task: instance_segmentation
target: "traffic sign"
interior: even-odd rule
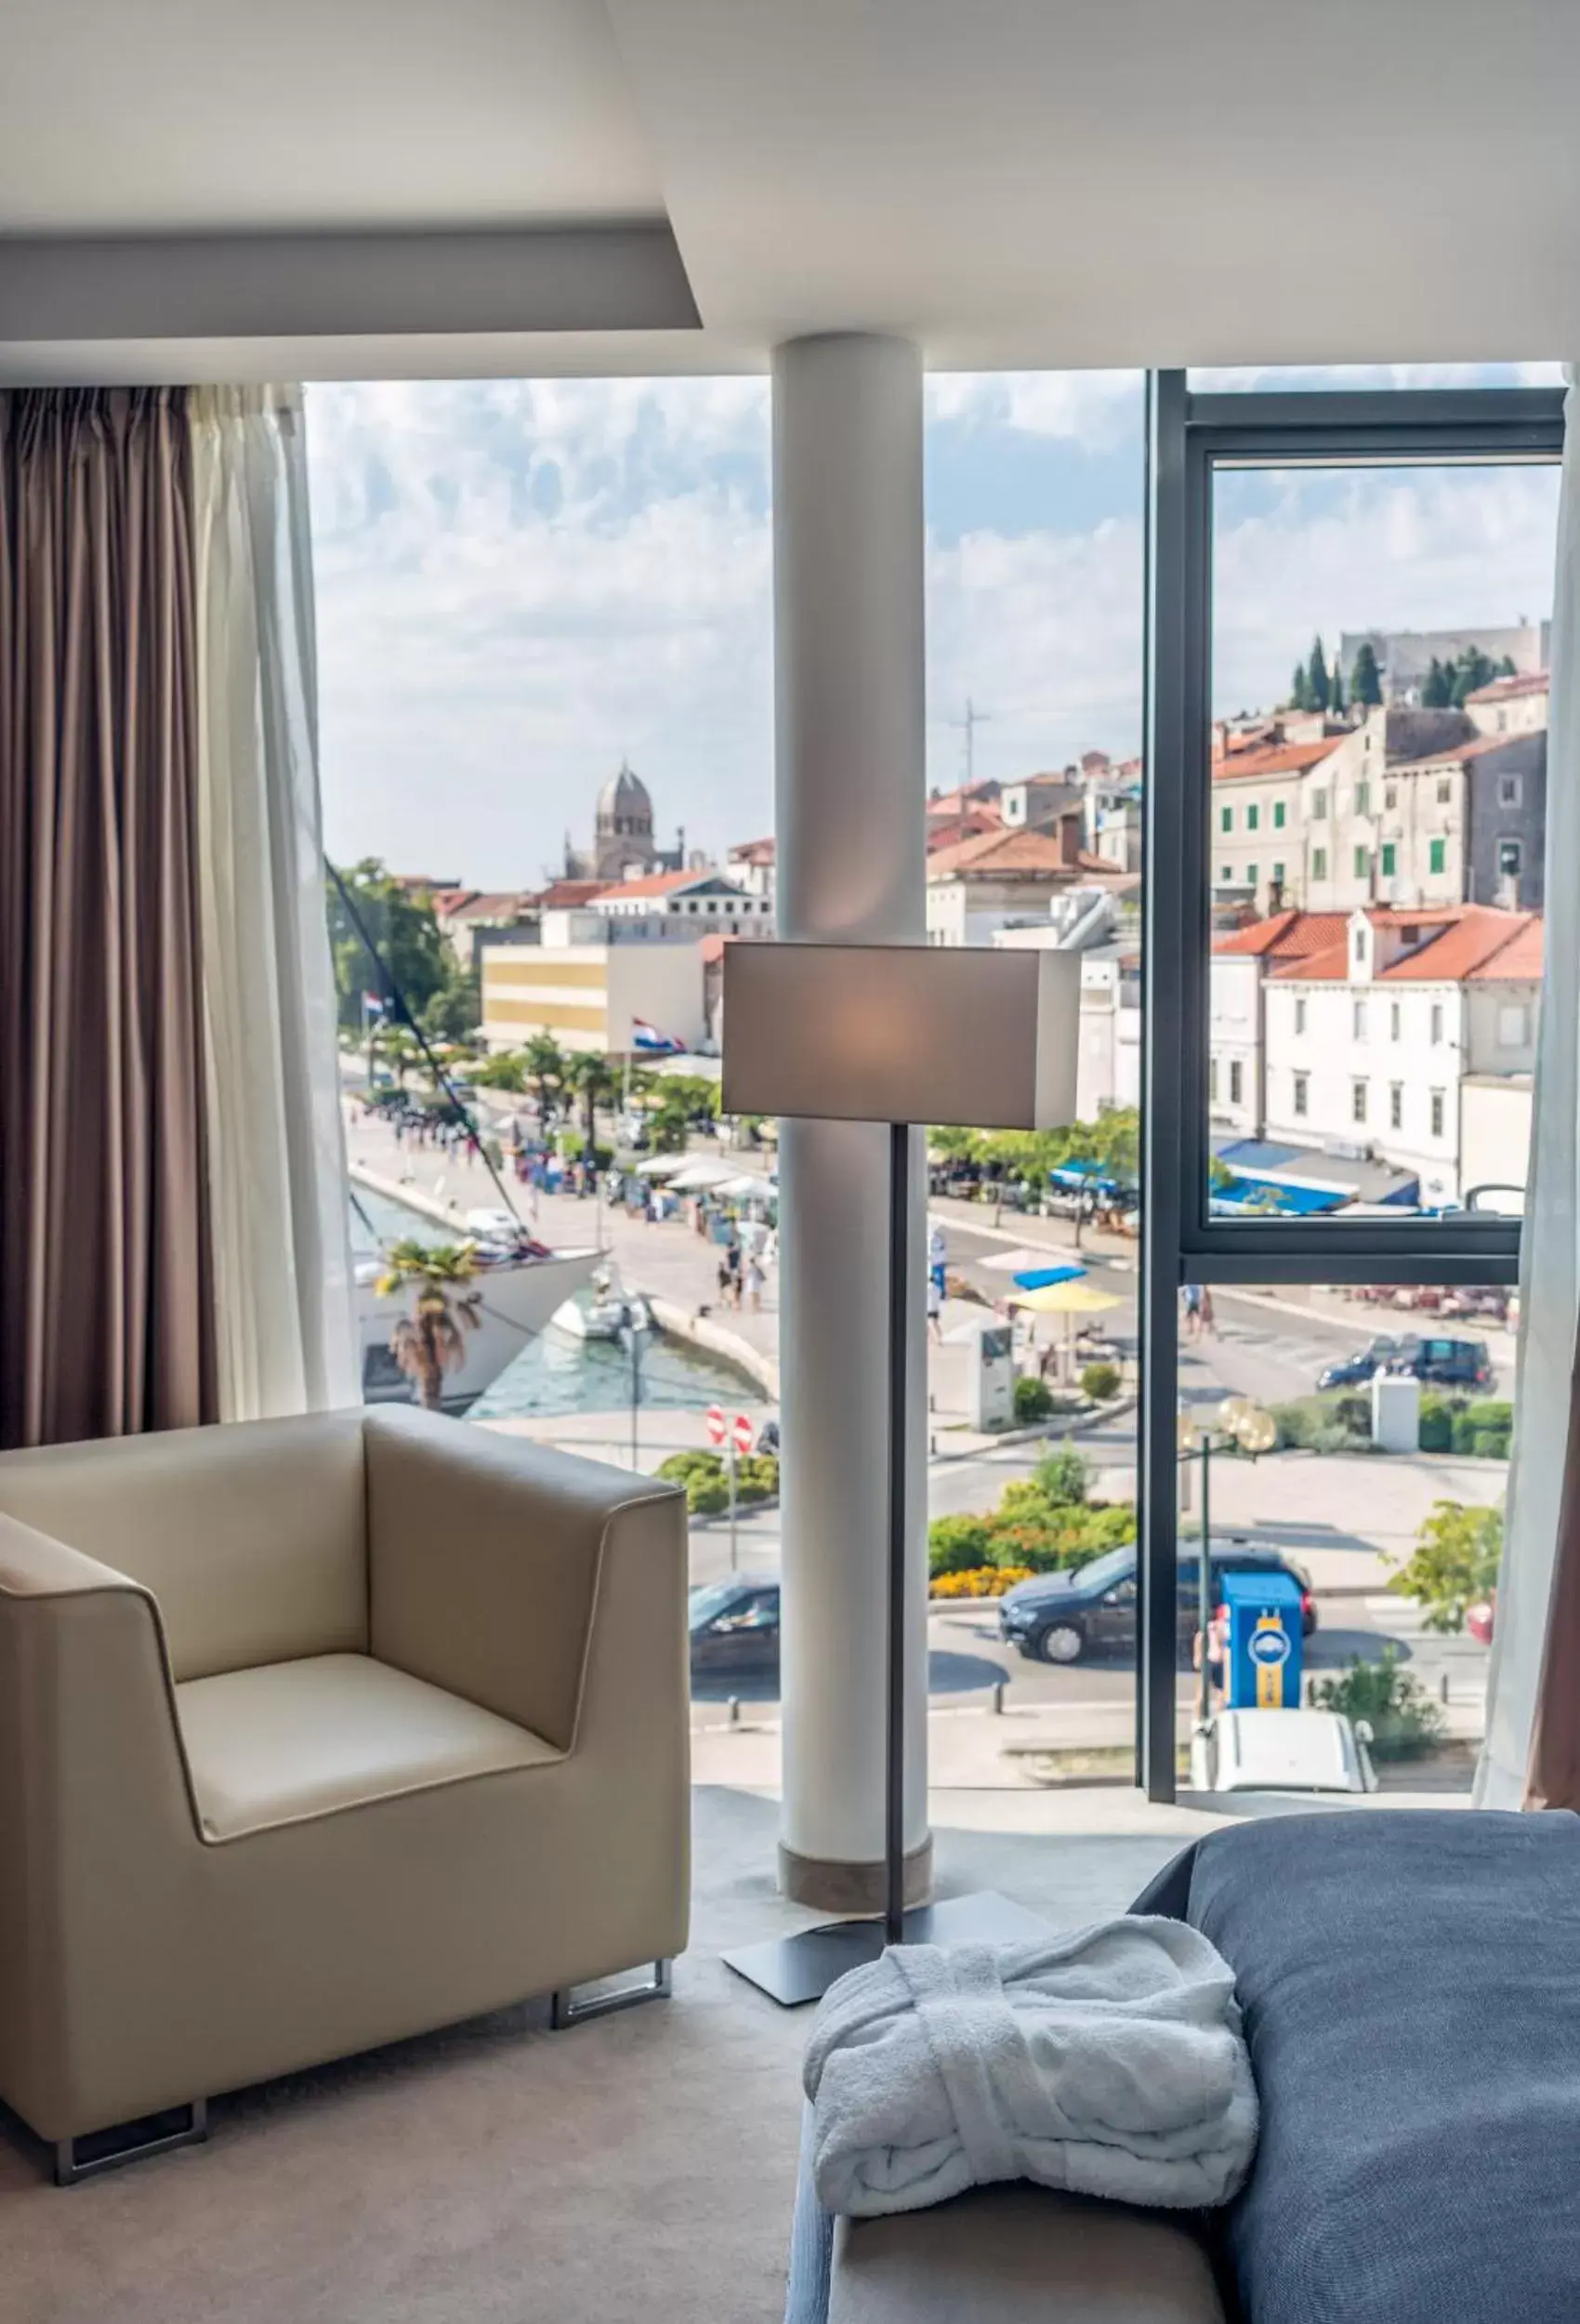
[[[708,1436],[714,1445],[723,1445],[727,1433],[727,1424],[725,1413],[719,1406],[716,1405],[707,1408],[704,1417]]]
[[[735,1450],[742,1455],[750,1454],[754,1440],[754,1430],[751,1422],[745,1414],[736,1414],[731,1433]]]

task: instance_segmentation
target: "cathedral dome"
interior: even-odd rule
[[[624,761],[619,770],[601,788],[596,804],[596,827],[601,833],[651,833],[652,826],[652,805],[647,787]]]

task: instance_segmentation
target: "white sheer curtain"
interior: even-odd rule
[[[1532,1149],[1522,1246],[1515,1433],[1488,1699],[1487,1736],[1477,1778],[1476,1804],[1505,1809],[1522,1804],[1547,1631],[1568,1450],[1580,1309],[1580,389],[1570,367],[1551,649],[1551,690],[1547,787],[1545,970],[1537,1047]]]
[[[326,930],[318,773],[313,597],[300,390],[255,388],[196,390],[191,398],[200,719],[199,838],[212,1228],[222,1418],[253,1419],[355,1403],[360,1395],[333,981]]]

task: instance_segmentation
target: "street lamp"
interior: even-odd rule
[[[1277,1440],[1277,1425],[1271,1415],[1251,1399],[1235,1394],[1225,1399],[1214,1416],[1204,1419],[1181,1409],[1176,1429],[1179,1460],[1201,1458],[1201,1512],[1199,1535],[1198,1616],[1200,1656],[1197,1694],[1197,1723],[1205,1727],[1210,1720],[1209,1629],[1212,1594],[1210,1532],[1210,1464],[1212,1452],[1237,1451],[1252,1458],[1271,1449]]]

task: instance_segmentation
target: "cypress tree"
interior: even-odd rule
[[[1350,699],[1355,704],[1368,707],[1380,706],[1382,699],[1380,673],[1375,651],[1369,640],[1363,640],[1357,653],[1350,678]]]
[[[1309,701],[1307,706],[1313,710],[1324,711],[1329,707],[1330,693],[1328,671],[1320,635],[1314,638],[1309,661],[1307,681]]]

